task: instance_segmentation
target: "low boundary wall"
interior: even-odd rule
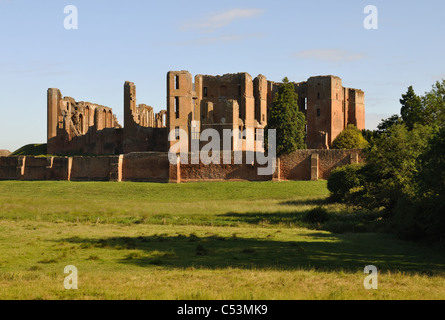
[[[332,169],[348,164],[363,162],[362,150],[299,150],[291,154],[280,157],[277,161],[274,174],[266,176],[258,175],[258,168],[263,167],[255,162],[248,164],[235,164],[232,154],[232,164],[189,164],[181,163],[179,158],[177,164],[170,164],[167,152],[130,153],[125,155],[89,157],[34,157],[30,156],[8,157],[0,157],[0,180],[57,180],[80,181],[123,181],[175,183],[183,182],[204,181],[242,180],[247,181],[294,180],[310,180],[327,179]]]

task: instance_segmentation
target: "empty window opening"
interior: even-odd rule
[[[317,116],[320,117],[321,115],[321,110],[319,109],[317,109]]]
[[[241,97],[242,95],[242,89],[241,85],[238,85],[238,96]]]
[[[304,99],[304,109],[307,110],[308,100],[308,99],[306,96]]]
[[[175,139],[178,140],[179,140],[180,136],[180,129],[179,127],[175,127]]]
[[[113,115],[111,110],[109,110],[108,113],[108,119],[107,121],[108,127],[112,128],[114,125],[113,119]]]
[[[80,132],[82,135],[84,131],[83,127],[84,129],[83,120],[83,116],[81,113],[79,116],[79,126]]]
[[[192,134],[192,140],[200,140],[199,125],[199,121],[193,121],[191,122]]]
[[[103,127],[106,128],[107,128],[107,123],[106,110],[103,110]]]
[[[204,87],[203,90],[203,96],[206,97],[208,96],[208,87]]]
[[[320,93],[318,93],[318,99],[320,99]]]
[[[175,77],[175,89],[179,89],[179,77],[177,74]]]
[[[179,119],[179,97],[175,97],[175,109],[176,119]]]

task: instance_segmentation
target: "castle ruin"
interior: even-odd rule
[[[267,126],[268,113],[273,103],[274,97],[282,83],[268,81],[265,76],[260,75],[253,79],[248,73],[228,74],[221,76],[197,75],[193,78],[188,71],[169,71],[167,75],[167,109],[155,114],[151,106],[136,103],[136,88],[133,82],[124,82],[124,126],[120,125],[111,108],[88,102],[77,102],[71,97],[63,97],[59,89],[48,88],[48,120],[47,127],[48,149],[46,153],[56,155],[115,155],[139,152],[167,152],[175,141],[168,141],[169,131],[183,129],[190,138],[198,138],[203,130],[211,128],[217,130],[222,136],[222,130],[227,129],[252,130],[255,134],[255,140],[261,139],[256,133]],[[336,136],[350,124],[354,124],[359,129],[365,129],[365,114],[364,91],[343,87],[341,78],[333,76],[318,76],[309,78],[306,82],[293,83],[299,99],[299,109],[305,114],[307,121],[307,133],[306,142],[309,149],[329,149]],[[253,151],[256,145],[250,146],[246,143],[246,139],[241,139],[242,145],[232,145],[232,150]]]

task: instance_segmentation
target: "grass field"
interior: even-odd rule
[[[21,182],[0,182],[0,299],[295,299],[445,299],[445,257],[443,248],[401,241],[391,235],[380,232],[383,227],[372,212],[358,212],[344,206],[327,203],[326,181],[313,182],[230,182],[175,184],[125,183]],[[375,265],[379,270],[379,290],[364,290],[363,283],[365,276],[363,270],[366,265]],[[79,290],[64,290],[64,268],[68,265],[75,265],[79,272]],[[306,219],[313,209],[321,207],[329,214],[326,221],[316,222]]]

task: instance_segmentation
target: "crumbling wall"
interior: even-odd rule
[[[365,108],[364,93],[362,90],[347,88],[349,100],[346,103],[348,107],[348,124],[352,124],[356,126],[360,130],[365,130]]]
[[[89,154],[114,154],[122,152],[122,136],[121,127],[111,109],[104,106],[88,102],[77,102],[71,97],[62,97],[60,90],[52,88],[48,89],[48,129],[47,153],[56,155]]]
[[[198,140],[201,133],[207,129],[215,129],[222,138],[224,129],[240,131],[247,129],[253,131],[256,138],[264,135],[255,135],[256,130],[263,129],[267,124],[267,79],[261,75],[254,79],[247,73],[227,74],[221,76],[197,75],[194,82],[191,74],[186,71],[170,71],[167,75],[167,111],[169,132],[181,129],[185,131],[189,138],[189,147],[193,136]],[[256,150],[257,144],[253,142],[249,144],[247,139],[243,138],[240,144],[232,143],[231,150]],[[170,142],[170,147],[178,142],[174,140]],[[224,148],[222,142],[220,149]]]
[[[167,133],[167,129],[162,120],[162,113],[160,114],[161,120],[159,122],[159,115],[153,113],[153,108],[146,105],[142,104],[137,107],[136,102],[136,86],[131,82],[126,81],[124,85],[124,119],[123,140],[122,145],[123,153],[139,152],[158,151],[164,152],[168,151]]]
[[[307,122],[307,130],[306,143],[309,149],[329,149],[337,136],[350,124],[354,124],[362,131],[365,127],[365,113],[364,92],[357,89],[344,88],[342,85],[342,79],[335,76],[318,76],[309,78],[306,82],[293,83],[295,91],[298,95],[298,100],[299,110],[305,114]],[[268,115],[276,94],[282,83],[268,81],[267,85],[268,91],[267,95]]]

